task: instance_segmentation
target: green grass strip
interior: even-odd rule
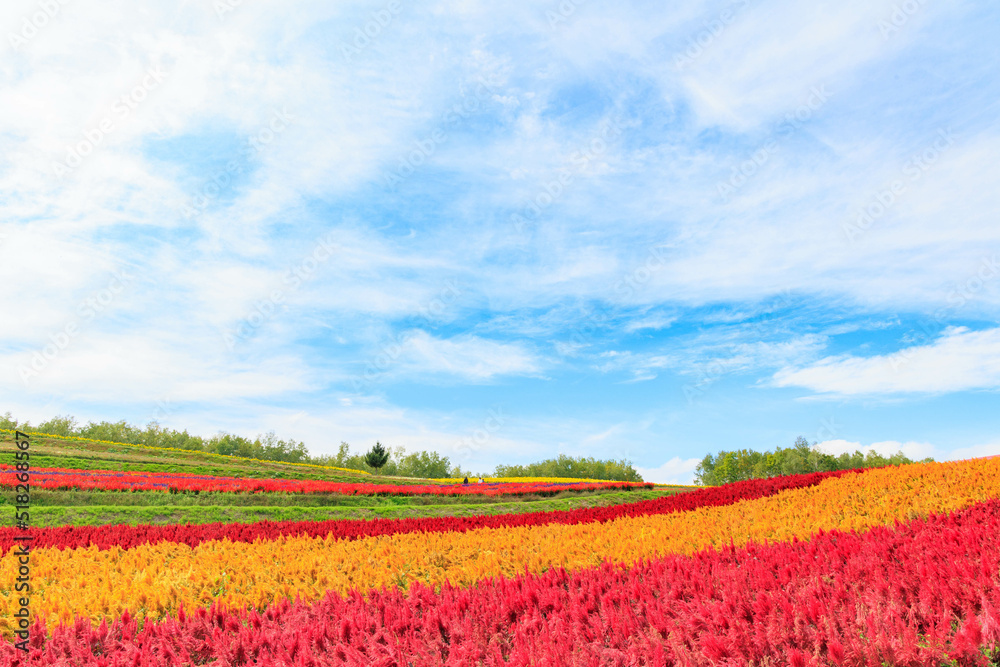
[[[523,503],[541,500],[583,498],[607,495],[631,499],[644,499],[650,493],[682,490],[677,488],[671,489],[612,491],[579,491],[565,490],[546,496],[536,494],[497,496],[475,495],[458,496],[426,495],[379,495],[375,496],[328,493],[299,494],[279,492],[262,493],[192,492],[172,493],[164,491],[114,491],[71,489],[43,489],[35,487],[30,495],[33,508],[50,507],[100,506],[128,507],[205,506],[257,507],[264,506],[331,507],[388,507],[438,505],[474,505],[503,503]],[[14,496],[0,493],[0,506],[14,504]]]
[[[550,511],[624,504],[678,493],[678,489],[656,489],[658,490],[619,492],[529,501],[507,501],[469,504],[463,503],[416,505],[382,505],[326,507],[278,506],[168,506],[33,506],[31,513],[32,526],[43,527],[66,525],[84,525],[204,523],[246,523],[263,520],[280,521],[316,521],[336,519],[408,518],[427,517],[488,515]]]

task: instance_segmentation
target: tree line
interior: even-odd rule
[[[556,458],[525,465],[499,465],[495,468],[494,477],[562,477],[637,482],[644,481],[629,461],[599,460],[592,458],[577,458],[561,454]]]
[[[371,450],[367,453],[351,453],[349,444],[342,441],[339,446],[337,454],[312,457],[311,462],[324,465],[361,470],[379,475],[436,479],[467,476],[471,473],[463,473],[460,467],[451,463],[448,457],[433,451],[408,452],[402,447],[384,449],[379,442],[372,449],[380,448],[384,457],[382,461],[375,460]],[[372,464],[381,462],[381,466]]]
[[[323,465],[360,470],[381,475],[432,479],[474,477],[553,477],[584,478],[621,481],[643,481],[629,461],[601,461],[590,458],[577,458],[561,455],[557,458],[521,466],[498,465],[492,473],[464,471],[447,457],[433,451],[408,452],[402,447],[383,449],[384,461],[379,458],[368,459],[371,453],[354,453],[347,442],[341,442],[336,455],[311,455],[303,441],[279,439],[272,430],[253,439],[224,432],[207,438],[164,427],[154,421],[142,428],[122,420],[117,422],[100,421],[79,425],[73,417],[58,416],[37,425],[18,421],[8,412],[0,417],[0,428],[42,432],[65,437],[78,437],[154,447],[165,447],[244,458]],[[382,463],[376,467],[370,463]]]
[[[289,462],[310,462],[309,452],[303,442],[279,439],[273,431],[259,435],[253,439],[223,432],[209,438],[189,434],[187,430],[181,431],[165,428],[153,421],[143,428],[122,420],[118,422],[91,422],[79,426],[73,417],[58,416],[37,425],[18,421],[8,412],[0,418],[0,428],[30,430],[66,437],[76,437],[155,447],[163,447],[205,452],[237,457]]]
[[[524,465],[497,465],[492,472],[479,472],[474,474],[450,463],[450,459],[435,452],[418,452],[408,453],[401,447],[385,449],[378,441],[367,453],[352,453],[347,442],[341,442],[337,455],[318,457],[313,460],[322,464],[363,470],[383,475],[427,478],[528,477],[558,477],[615,481],[644,481],[629,461],[599,460],[561,455],[556,458]]]
[[[746,449],[728,451],[724,450],[715,455],[709,454],[698,465],[695,471],[695,482],[700,485],[717,486],[737,481],[816,472],[879,467],[914,463],[900,451],[887,457],[872,451],[865,453],[857,451],[851,454],[846,453],[836,456],[823,452],[800,435],[790,448],[777,447],[774,451],[759,452]],[[931,457],[921,462],[932,462]]]

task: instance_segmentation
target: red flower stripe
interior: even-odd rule
[[[246,524],[159,525],[73,526],[28,529],[34,537],[33,547],[79,548],[94,545],[103,550],[113,547],[129,548],[143,544],[171,541],[194,546],[205,541],[227,539],[234,542],[251,542],[256,539],[274,539],[281,535],[292,536],[306,535],[324,537],[331,534],[338,540],[413,532],[430,532],[465,531],[486,527],[541,525],[553,523],[572,524],[611,520],[620,517],[667,513],[690,510],[700,507],[729,505],[738,501],[769,496],[784,490],[815,485],[827,478],[842,475],[850,470],[748,481],[676,494],[655,499],[605,507],[534,513],[463,517],[436,517],[409,519],[339,520],[313,522],[277,522],[265,521]],[[15,546],[14,537],[25,533],[13,527],[2,527],[0,531],[0,554]]]
[[[318,480],[278,479],[252,479],[165,472],[140,472],[101,470],[83,470],[56,468],[32,468],[30,475],[31,486],[49,489],[88,489],[118,491],[235,492],[251,493],[270,492],[305,493],[338,493],[348,495],[442,495],[450,496],[477,495],[493,496],[533,494],[552,494],[568,489],[587,491],[610,489],[653,488],[651,483],[614,481],[595,483],[510,482],[483,484],[448,484],[400,485],[365,483],[347,483]],[[0,464],[0,487],[15,487],[17,471],[12,466]]]
[[[703,551],[692,557],[672,556],[628,567],[608,564],[592,569],[490,580],[465,589],[445,584],[439,594],[422,585],[343,598],[331,594],[315,604],[281,602],[264,611],[231,612],[217,607],[139,627],[128,615],[94,630],[83,618],[72,627],[57,626],[47,642],[41,621],[32,630],[32,664],[118,667],[161,664],[290,665],[489,665],[784,664],[800,667],[820,665],[936,665],[951,661],[964,665],[983,665],[1000,653],[1000,500],[995,499],[957,513],[861,533],[819,533],[810,540]],[[11,643],[0,644],[0,665],[20,664]]]

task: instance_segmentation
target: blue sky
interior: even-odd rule
[[[566,454],[631,459],[651,481],[690,481],[697,460],[718,449],[787,447],[800,434],[834,452],[870,448],[945,459],[1000,453],[1000,253],[998,6],[985,2],[709,2],[600,4],[589,2],[231,2],[131,3],[74,1],[46,14],[36,2],[8,1],[0,11],[0,268],[4,317],[0,319],[0,410],[37,421],[55,415],[161,424],[198,433],[275,431],[328,454],[344,439],[359,451],[375,443],[439,451],[472,471]]]

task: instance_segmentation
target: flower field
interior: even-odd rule
[[[258,493],[278,492],[293,493],[338,493],[348,495],[484,495],[491,496],[556,493],[566,489],[589,491],[606,489],[651,488],[652,484],[629,482],[584,481],[551,479],[522,481],[518,480],[471,484],[396,485],[288,479],[250,479],[168,472],[138,472],[103,470],[82,470],[58,468],[34,468],[31,474],[31,484],[37,488],[52,489],[92,489],[114,491],[170,491],[179,492],[196,491]],[[0,487],[13,488],[17,483],[17,471],[11,465],[0,465]]]
[[[754,480],[614,506],[528,514],[355,521],[32,529],[32,664],[12,644],[14,596],[7,583],[16,579],[15,530],[0,528],[0,664],[91,665],[479,665],[591,665],[704,664],[879,665],[996,664],[1000,649],[1000,458]]]

